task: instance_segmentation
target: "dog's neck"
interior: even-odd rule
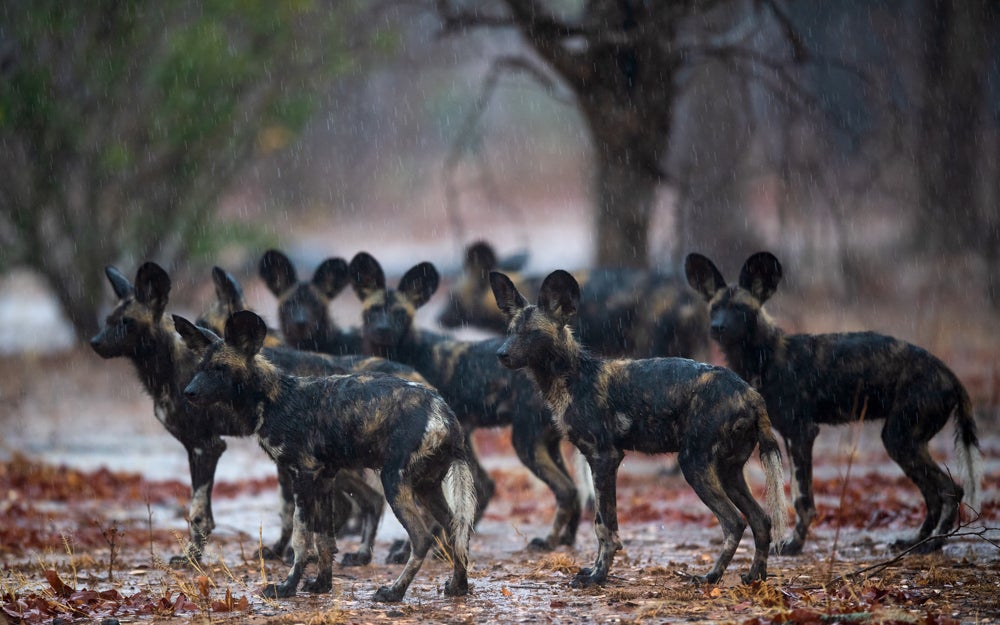
[[[580,375],[581,364],[593,359],[580,345],[568,326],[563,326],[561,339],[550,344],[543,355],[530,363],[528,369],[546,401],[555,412],[556,407],[566,402],[565,396],[569,388]]]
[[[776,325],[763,312],[757,319],[756,325],[747,335],[744,340],[721,346],[729,367],[753,386],[758,387],[772,365],[786,349],[786,336],[783,330]]]

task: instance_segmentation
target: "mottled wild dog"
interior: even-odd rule
[[[581,299],[579,284],[570,274],[559,269],[547,276],[540,287],[537,305],[529,305],[506,275],[494,271],[490,277],[497,304],[509,321],[508,336],[495,354],[504,367],[528,370],[546,400],[562,433],[585,455],[593,475],[596,504],[595,530],[599,545],[594,567],[582,569],[573,580],[574,587],[604,583],[617,550],[621,549],[616,508],[616,473],[627,449],[649,454],[678,452],[678,462],[685,479],[719,520],[724,536],[722,550],[709,573],[697,579],[711,583],[718,581],[732,558],[749,521],[756,547],[750,570],[741,576],[744,583],[765,579],[770,544],[784,533],[786,514],[780,451],[770,426],[763,398],[744,381],[727,369],[680,358],[606,359],[592,355],[581,347],[570,328]],[[757,504],[744,478],[743,467],[758,444],[766,478],[767,513]]]
[[[373,597],[378,601],[400,601],[434,542],[431,529],[436,523],[446,529],[454,572],[443,590],[450,596],[468,593],[467,569],[469,541],[476,508],[475,496],[464,431],[442,397],[428,387],[387,374],[371,373],[302,378],[282,373],[260,353],[268,329],[261,318],[248,310],[234,313],[225,325],[225,339],[175,317],[177,328],[191,349],[204,352],[198,371],[183,392],[190,402],[203,406],[221,402],[231,407],[245,428],[253,431],[261,446],[280,467],[285,467],[293,477],[295,505],[292,545],[295,560],[285,582],[267,586],[263,594],[274,597],[294,596],[304,570],[310,537],[317,551],[319,575],[302,586],[309,592],[328,592],[332,584],[332,559],[336,549],[336,529],[344,511],[333,498],[334,477],[343,469],[379,469],[386,499],[409,536],[413,547],[407,564],[392,585],[380,587]]]
[[[221,436],[246,436],[250,434],[235,421],[231,410],[221,405],[204,409],[191,406],[183,397],[183,390],[193,376],[199,357],[181,341],[169,316],[164,315],[171,287],[169,275],[157,264],[148,261],[138,269],[134,285],[115,267],[106,267],[106,274],[119,301],[107,318],[101,331],[90,340],[94,351],[103,358],[124,357],[132,362],[143,386],[154,402],[154,414],[161,423],[184,447],[188,455],[192,494],[189,507],[190,539],[184,554],[170,559],[174,565],[201,558],[206,540],[215,527],[211,499],[217,462],[227,447]],[[345,473],[338,485],[338,496],[345,497],[350,493],[357,502],[370,533],[363,535],[363,545],[356,554],[345,554],[344,565],[364,564],[370,561],[375,530],[382,511],[382,497],[377,493],[367,497],[360,476]],[[323,375],[348,372],[331,357],[292,350],[265,350],[273,360],[288,370],[305,375]],[[289,477],[279,471],[278,477],[283,499],[281,536],[270,549],[279,556],[283,554],[291,536],[292,501]]]
[[[881,437],[888,453],[920,490],[927,505],[927,516],[915,537],[896,542],[901,548],[916,545],[923,553],[939,549],[958,519],[963,490],[929,455],[928,442],[955,414],[955,439],[968,505],[977,510],[982,472],[976,430],[968,394],[953,372],[937,358],[921,348],[895,338],[869,332],[788,335],[777,326],[762,307],[775,292],[782,277],[782,268],[776,256],[762,251],[746,259],[737,283],[729,286],[711,260],[697,253],[686,258],[686,271],[690,285],[710,303],[711,335],[720,346],[730,367],[759,390],[767,402],[774,428],[783,436],[792,467],[792,491],[797,518],[792,537],[782,551],[799,554],[816,511],[812,491],[812,448],[822,424],[840,424],[860,420],[884,420]]]
[[[280,329],[286,341],[296,348],[333,354],[362,354],[362,342],[360,334],[356,329],[342,329],[334,322],[329,313],[329,304],[349,283],[346,261],[340,258],[330,258],[322,262],[315,271],[310,281],[299,281],[293,264],[285,254],[276,250],[268,250],[262,257],[258,267],[260,276],[279,302],[278,312]]]
[[[349,268],[355,292],[362,301],[363,317],[362,331],[367,352],[411,365],[437,389],[456,413],[468,436],[475,428],[512,426],[512,446],[521,462],[554,492],[557,509],[551,532],[546,538],[536,538],[531,541],[532,548],[547,549],[574,543],[581,511],[576,488],[565,466],[560,447],[560,436],[553,423],[549,412],[526,375],[499,366],[495,353],[502,340],[462,341],[413,327],[414,312],[429,300],[439,285],[439,275],[431,263],[419,263],[404,274],[395,290],[387,288],[383,269],[371,255],[361,251],[352,259]],[[473,464],[479,498],[478,521],[493,492],[494,484],[477,460]]]
[[[603,268],[577,272],[573,275],[582,286],[580,308],[573,323],[577,339],[589,349],[606,356],[652,357],[657,356],[674,356],[695,357],[707,352],[707,308],[676,275],[664,272],[624,268]],[[493,248],[481,240],[467,247],[462,276],[448,294],[448,298],[437,321],[447,328],[469,325],[501,333],[506,331],[506,321],[496,307],[489,281],[490,272],[498,269],[499,262]],[[507,273],[521,292],[536,292],[544,276],[527,276]]]
[[[336,479],[338,486],[349,495],[358,508],[362,546],[357,552],[345,554],[342,560],[344,566],[366,565],[370,562],[375,535],[384,507],[384,499],[377,477],[367,472],[363,476],[351,471],[341,471]],[[213,267],[212,275],[216,298],[196,321],[196,325],[207,328],[219,335],[223,335],[225,322],[231,314],[240,310],[248,310],[242,288],[234,276],[220,267]],[[411,367],[382,358],[354,354],[332,355],[324,356],[333,366],[342,369],[329,372],[346,373],[377,372],[393,374],[408,380],[428,385],[427,381]],[[312,360],[315,355],[301,356],[304,352],[280,349],[272,353],[264,353],[288,372],[298,372],[297,359]],[[290,536],[292,507],[291,486],[279,470],[279,483],[283,497],[283,535]],[[405,563],[409,556],[409,544],[404,541],[395,541],[386,559],[386,563],[397,564]],[[282,347],[287,345],[281,340],[279,333],[269,327],[264,347]]]

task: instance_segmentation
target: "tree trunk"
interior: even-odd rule
[[[595,265],[601,267],[630,267],[643,268],[649,265],[648,234],[657,189],[659,182],[658,178],[636,167],[627,154],[604,149],[595,149],[594,198]]]

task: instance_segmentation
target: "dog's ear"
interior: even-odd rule
[[[575,278],[565,270],[555,270],[547,276],[540,287],[538,298],[538,307],[560,323],[565,324],[578,312],[580,298],[580,288]]]
[[[151,309],[155,321],[159,321],[168,302],[171,283],[169,276],[165,270],[154,262],[144,262],[137,272],[135,287],[135,300]]]
[[[226,322],[225,331],[225,342],[246,358],[250,359],[262,349],[267,332],[267,327],[262,318],[252,311],[242,310],[232,314]]]
[[[528,305],[527,300],[523,297],[514,284],[507,275],[493,270],[489,275],[490,282],[497,305],[503,314],[506,321],[508,322],[522,309]]]
[[[467,248],[463,268],[470,278],[478,282],[486,282],[489,278],[490,272],[497,268],[498,261],[495,253],[491,245],[484,241],[477,241]]]
[[[208,347],[214,343],[223,340],[212,331],[195,325],[185,318],[179,315],[172,315],[175,329],[181,337],[187,347],[197,354],[203,353]]]
[[[315,272],[312,278],[312,283],[327,299],[332,299],[338,295],[350,282],[348,267],[347,262],[343,259],[338,257],[336,258],[329,258],[322,262]]]
[[[409,269],[400,280],[397,291],[405,295],[415,308],[419,308],[425,304],[437,290],[440,280],[439,275],[434,265],[428,262],[422,262]]]
[[[351,260],[348,269],[353,288],[358,297],[362,301],[366,300],[372,293],[386,288],[384,272],[376,259],[366,252],[359,252]]]
[[[783,275],[781,265],[777,258],[769,252],[764,251],[753,254],[745,261],[739,277],[739,286],[748,290],[762,303],[772,296],[781,280]]]
[[[290,259],[280,251],[272,249],[265,252],[259,264],[259,274],[269,290],[278,298],[298,282],[297,273]]]
[[[230,273],[217,266],[212,269],[212,276],[217,299],[230,313],[239,310],[246,309],[242,287],[238,282]]]
[[[127,277],[116,268],[110,265],[105,268],[105,273],[112,287],[115,294],[118,299],[125,299],[134,295],[134,290],[133,286]]]
[[[717,291],[726,287],[725,279],[712,261],[707,257],[697,253],[689,253],[685,260],[685,272],[689,285],[707,301],[712,299]]]

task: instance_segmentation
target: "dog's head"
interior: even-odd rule
[[[349,273],[355,292],[362,303],[362,332],[366,345],[375,353],[381,355],[398,347],[411,329],[416,310],[428,302],[439,286],[439,275],[433,264],[427,262],[419,263],[408,270],[400,280],[396,289],[387,288],[384,273],[378,261],[367,252],[360,252],[352,260],[349,266]]]
[[[721,273],[710,259],[702,255],[694,253],[688,255],[685,261],[685,271],[689,284],[708,302],[710,310],[710,331],[712,338],[724,348],[745,345],[753,342],[763,327],[770,322],[762,306],[774,293],[782,277],[782,267],[777,258],[769,252],[758,252],[747,259],[743,265],[737,284],[728,285]]]
[[[280,329],[286,341],[295,348],[322,351],[321,343],[336,331],[336,327],[329,313],[329,303],[349,284],[347,264],[342,258],[330,258],[322,262],[315,271],[310,281],[299,281],[294,266],[287,256],[276,250],[269,250],[263,256],[259,265],[259,273],[270,291],[277,297],[279,302],[278,313]]]
[[[509,277],[499,272],[491,272],[490,277],[491,285],[497,305],[507,322],[507,338],[496,353],[502,365],[512,369],[543,366],[556,350],[575,349],[575,344],[570,325],[579,308],[580,298],[580,287],[574,277],[564,270],[556,270],[547,276],[540,287],[537,304],[529,305]]]
[[[184,390],[185,398],[193,405],[204,406],[219,402],[233,404],[253,396],[262,363],[256,358],[262,347],[267,334],[267,327],[263,320],[253,312],[242,310],[232,314],[225,323],[224,339],[208,329],[196,326],[180,316],[174,315],[174,325],[186,346],[201,357],[196,373]]]
[[[91,346],[101,358],[126,357],[138,358],[153,352],[157,334],[160,329],[171,286],[169,275],[156,263],[146,262],[138,269],[134,285],[115,267],[109,266],[104,270],[118,300],[116,306],[106,318],[103,327],[90,341]]]

